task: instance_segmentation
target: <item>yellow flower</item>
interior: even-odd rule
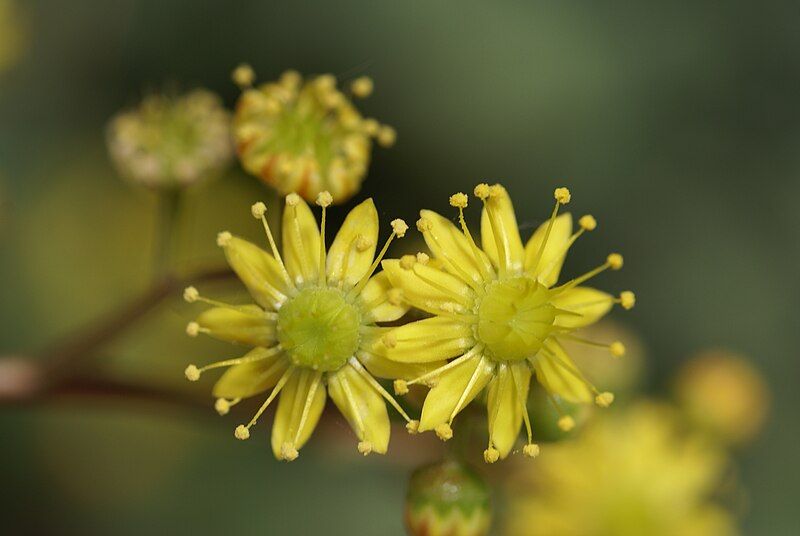
[[[391,127],[379,125],[374,119],[364,119],[348,97],[336,87],[336,80],[330,73],[304,81],[296,71],[286,71],[277,82],[251,87],[255,76],[250,66],[240,65],[233,73],[233,79],[244,90],[237,104],[234,122],[234,133],[240,159],[245,169],[282,193],[296,192],[308,200],[313,200],[322,191],[330,191],[338,203],[345,202],[359,190],[368,168],[374,137],[382,146],[391,146],[397,136]],[[352,82],[350,91],[351,97],[364,98],[371,93],[373,85],[369,78],[361,77]]]
[[[265,216],[266,206],[259,202],[252,207],[253,216],[262,221],[272,254],[225,231],[217,237],[230,265],[252,295],[255,304],[231,305],[204,298],[191,286],[183,294],[188,302],[201,301],[214,305],[186,327],[191,336],[202,332],[221,340],[254,347],[246,355],[197,368],[194,364],[186,368],[187,379],[195,381],[207,370],[230,366],[213,387],[217,411],[223,415],[242,399],[270,392],[265,401],[250,422],[235,429],[236,438],[248,439],[251,428],[275,398],[280,396],[272,430],[272,450],[278,459],[293,460],[308,439],[321,416],[328,394],[349,422],[359,440],[358,450],[365,455],[371,452],[386,453],[391,428],[384,398],[407,420],[409,431],[416,431],[417,421],[412,421],[374,377],[399,378],[424,372],[425,366],[408,366],[390,361],[372,351],[386,329],[375,324],[398,319],[408,310],[382,273],[372,276],[393,238],[403,236],[408,228],[402,220],[392,220],[392,234],[375,259],[378,236],[378,215],[371,198],[351,210],[327,252],[325,244],[326,207],[333,201],[329,192],[322,192],[316,201],[322,208],[321,230],[309,206],[296,194],[287,195],[282,227],[283,255],[279,252]]]
[[[640,535],[663,536],[722,536],[736,533],[731,515],[710,500],[718,490],[729,462],[722,450],[698,436],[687,434],[672,408],[644,402],[619,414],[606,414],[592,421],[579,438],[554,445],[544,453],[534,472],[521,468],[515,485],[509,494],[512,498],[507,526],[509,535],[586,536],[636,536]]]
[[[570,402],[594,402],[606,408],[613,400],[612,393],[598,391],[575,366],[560,341],[573,340],[605,347],[614,357],[624,354],[625,348],[618,340],[609,344],[594,343],[572,335],[572,331],[594,323],[623,300],[581,284],[604,270],[622,268],[622,256],[612,253],[601,266],[560,285],[555,286],[567,251],[579,236],[597,225],[590,215],[579,219],[580,229],[573,234],[570,214],[557,215],[560,205],[570,202],[570,192],[565,188],[555,189],[556,204],[549,221],[538,228],[523,248],[511,200],[503,186],[479,184],[474,192],[484,203],[481,228],[482,248],[475,243],[463,219],[468,197],[461,192],[451,197],[449,202],[459,210],[461,231],[444,217],[424,209],[417,224],[434,258],[423,254],[382,262],[392,284],[401,290],[410,304],[434,316],[395,329],[384,338],[385,356],[401,363],[427,363],[452,358],[446,365],[409,382],[401,379],[395,382],[396,393],[403,394],[411,383],[424,383],[433,386],[424,402],[419,431],[434,430],[443,440],[452,437],[452,423],[457,414],[484,389],[488,389],[489,446],[483,454],[488,463],[507,456],[514,447],[523,420],[529,437],[523,453],[531,457],[537,454],[525,405],[532,373],[551,395],[557,410],[560,398]],[[564,426],[570,427],[570,419],[563,419]],[[625,307],[633,306],[629,298]]]

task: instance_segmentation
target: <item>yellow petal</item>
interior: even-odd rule
[[[566,254],[566,248],[572,232],[572,216],[568,213],[557,216],[555,220],[546,245],[541,255],[538,266],[534,266],[536,259],[550,221],[544,223],[538,227],[525,246],[525,270],[537,277],[540,282],[549,288],[557,282]]]
[[[248,305],[234,309],[219,307],[213,307],[203,312],[196,320],[199,326],[207,331],[209,335],[223,341],[251,346],[271,346],[276,339],[275,321],[266,318],[264,311],[256,305]]]
[[[350,211],[335,238],[327,254],[327,277],[332,282],[344,281],[346,287],[353,286],[366,274],[374,259],[378,237],[378,215],[371,197]]]
[[[371,442],[372,451],[383,454],[387,451],[390,435],[390,423],[386,405],[383,399],[361,375],[349,365],[347,365],[329,376],[328,385],[331,398],[349,423],[359,440]]]
[[[395,260],[385,260],[382,264],[384,270],[393,286],[401,290],[405,300],[416,308],[435,314],[450,307],[454,307],[459,311],[465,310],[465,303],[471,303],[473,299],[473,290],[459,278],[434,267],[416,262],[411,269],[403,268],[401,261]]]
[[[407,301],[402,299],[402,294],[391,297],[389,292],[400,292],[398,291],[392,291],[392,285],[386,273],[382,272],[371,278],[360,294],[360,298],[362,302],[365,312],[364,323],[379,322],[388,322],[396,320],[400,318],[407,312],[408,308]]]
[[[481,236],[482,248],[496,266],[499,266],[499,258],[495,235],[501,240],[506,257],[506,266],[513,270],[517,271],[522,269],[525,256],[513,207],[511,200],[505,188],[496,185],[491,188],[497,188],[496,193],[487,198],[486,202],[495,219],[491,219],[486,205],[482,211],[481,224]]]
[[[551,300],[551,304],[560,309],[577,313],[575,314],[559,314],[556,319],[556,325],[571,328],[577,328],[586,326],[596,322],[610,311],[613,305],[613,297],[605,292],[588,287],[576,287],[561,293]]]
[[[531,372],[529,366],[524,361],[515,363],[498,365],[495,376],[489,386],[488,395],[488,412],[490,441],[499,452],[501,458],[505,458],[511,451],[518,437],[523,418],[523,408],[520,401],[527,401]],[[522,392],[518,393],[517,384],[522,387]]]
[[[594,395],[588,385],[569,369],[579,372],[575,364],[566,353],[561,345],[554,341],[548,341],[545,347],[550,353],[555,354],[555,358],[540,350],[534,360],[534,367],[538,381],[550,394],[557,395],[570,402],[581,403],[591,403]]]
[[[293,448],[298,450],[306,443],[317,424],[324,408],[326,399],[326,390],[323,384],[321,372],[302,368],[297,368],[286,383],[280,394],[271,436],[271,444],[275,457],[281,460],[284,443],[289,443]],[[304,422],[303,417],[306,406],[308,407]]]
[[[274,386],[290,364],[284,355],[278,353],[264,359],[233,366],[226,371],[215,384],[212,392],[214,397],[230,399],[251,397],[266,391]],[[265,348],[255,348],[244,357],[250,357],[263,354],[269,351]]]
[[[299,283],[317,280],[319,275],[320,235],[315,217],[305,201],[298,197],[296,205],[292,206],[287,205],[284,210],[282,222],[282,234],[283,258],[288,272],[295,282]]]
[[[493,376],[494,367],[491,361],[480,356],[475,356],[446,371],[437,377],[435,386],[429,392],[425,400],[420,421],[419,432],[435,429],[437,425],[450,422],[451,417],[463,395],[466,391],[459,411],[464,409],[481,391]],[[471,387],[467,390],[472,381]]]
[[[383,337],[385,349],[380,353],[391,360],[407,363],[419,363],[437,361],[461,355],[475,344],[471,325],[442,317],[434,317],[410,323],[393,329]]]
[[[443,262],[449,272],[467,281],[471,280],[478,283],[483,281],[478,262],[466,237],[451,221],[430,210],[421,210],[420,216],[431,224],[431,230],[423,234],[426,243],[435,257]],[[484,262],[488,263],[488,259],[484,253],[480,251],[478,253]]]
[[[258,304],[268,309],[277,310],[285,300],[288,293],[287,284],[279,264],[269,253],[248,241],[231,236],[224,242],[223,247],[228,263],[248,290]]]

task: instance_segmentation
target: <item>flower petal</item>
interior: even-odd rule
[[[579,403],[591,403],[593,399],[593,394],[589,386],[574,373],[566,368],[578,371],[577,367],[566,353],[561,345],[551,340],[545,344],[546,351],[540,351],[533,361],[535,371],[538,382],[550,393],[558,396],[570,402]]]
[[[327,254],[327,277],[333,284],[343,280],[346,287],[353,286],[366,274],[374,259],[379,230],[378,215],[371,197],[351,210],[338,232]]]
[[[416,263],[409,269],[403,268],[402,262],[398,260],[385,260],[382,264],[384,270],[393,286],[401,290],[405,300],[415,307],[433,314],[452,308],[459,312],[465,309],[464,305],[473,301],[474,291],[459,278],[432,266]]]
[[[285,300],[289,291],[281,268],[277,261],[268,253],[251,242],[231,236],[222,244],[228,263],[246,287],[256,302],[263,307],[276,311]]]
[[[388,322],[396,320],[402,317],[408,310],[408,306],[405,300],[397,300],[390,299],[390,292],[393,287],[385,271],[370,278],[370,279],[360,294],[360,298],[366,312],[365,317],[363,321],[367,323],[376,322]]]
[[[491,361],[481,356],[475,356],[444,372],[437,377],[435,386],[429,392],[424,403],[419,428],[420,432],[434,429],[440,424],[449,423],[452,415],[463,394],[467,392],[458,411],[467,406],[481,391],[493,376],[494,366]],[[469,385],[474,378],[471,388],[466,392]]]
[[[196,321],[200,327],[207,331],[210,336],[223,341],[251,346],[271,346],[276,339],[275,321],[267,318],[263,310],[255,305],[246,305],[235,309],[220,307],[213,307],[203,312]]]
[[[382,349],[376,348],[383,355],[391,360],[407,363],[419,363],[437,361],[460,355],[475,344],[471,325],[444,317],[433,317],[410,323],[393,329],[383,337],[384,345]],[[390,344],[386,345],[387,339],[391,340]]]
[[[477,283],[483,282],[483,278],[477,261],[467,238],[452,222],[435,212],[428,210],[422,210],[419,215],[431,224],[431,229],[423,233],[426,243],[436,259],[443,261],[448,271],[467,282],[471,280]],[[484,252],[478,251],[479,255],[488,266],[488,259]]]
[[[482,209],[481,226],[481,236],[482,248],[496,266],[499,266],[499,258],[495,235],[501,240],[506,257],[506,265],[510,270],[518,271],[522,269],[525,255],[520,236],[517,221],[511,200],[505,188],[499,185],[493,185],[493,194],[486,199],[486,206]],[[490,211],[493,218],[490,218]]]
[[[274,455],[279,459],[283,458],[283,445],[288,442],[293,448],[298,450],[306,443],[317,424],[324,408],[326,399],[326,390],[322,381],[322,372],[297,367],[289,379],[281,392],[272,430],[271,443]],[[304,423],[303,414],[307,405],[308,409]]]
[[[382,454],[387,451],[390,435],[390,422],[385,402],[379,393],[351,366],[347,365],[329,376],[328,385],[331,398],[347,420],[360,441],[367,441],[371,443],[373,451]]]
[[[283,354],[277,353],[265,358],[233,366],[226,371],[215,384],[212,391],[213,397],[226,399],[247,398],[262,393],[275,386],[279,379],[289,366],[289,362]],[[263,354],[270,350],[264,348],[256,348],[247,353],[244,357],[250,357]]]
[[[317,280],[319,276],[320,236],[317,222],[311,210],[304,200],[298,197],[295,205],[287,205],[284,210],[282,222],[282,234],[283,258],[288,272],[296,283],[300,283]]]
[[[571,328],[580,328],[597,322],[611,310],[614,302],[612,296],[604,292],[588,287],[576,287],[560,293],[551,300],[551,304],[560,309],[577,313],[575,314],[561,314],[557,316],[555,324],[559,326]]]
[[[571,214],[565,213],[556,217],[545,247],[538,262],[538,266],[534,266],[542,242],[549,224],[549,220],[538,227],[525,246],[525,270],[536,277],[545,286],[550,287],[556,283],[565,259],[567,245],[571,236],[573,223]]]
[[[356,357],[374,377],[389,379],[402,379],[409,380],[420,377],[445,364],[445,360],[422,363],[404,363],[393,361],[373,351],[361,350],[357,352]]]
[[[524,361],[507,364],[501,364],[497,367],[495,377],[489,385],[488,396],[488,416],[490,441],[499,452],[502,459],[510,453],[518,437],[523,418],[523,408],[520,401],[527,401],[531,372],[529,366]],[[522,392],[518,393],[518,385],[522,388]]]

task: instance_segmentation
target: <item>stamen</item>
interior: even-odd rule
[[[355,79],[351,84],[350,88],[354,96],[360,98],[366,98],[372,93],[374,86],[372,79],[366,76],[362,76]]]
[[[359,442],[357,447],[359,452],[365,456],[369,455],[373,450],[373,446],[371,442],[367,441],[363,441]]]
[[[450,440],[453,436],[453,432],[452,428],[449,424],[445,423],[441,423],[435,427],[435,433],[442,441],[446,441]]]
[[[622,357],[626,351],[624,344],[618,340],[611,343],[604,343],[591,340],[576,336],[569,333],[558,334],[558,339],[565,339],[590,346],[608,349],[614,357]]]
[[[200,333],[208,333],[211,331],[207,328],[203,328],[196,322],[189,322],[186,327],[186,334],[191,337],[196,337]]]
[[[252,351],[245,356],[216,362],[204,366],[199,368],[192,364],[185,369],[185,375],[189,381],[197,381],[202,373],[212,369],[220,368],[243,364],[262,360],[270,357],[282,351],[282,347],[279,345],[265,350],[261,352],[256,353]],[[276,362],[276,365],[281,364]]]
[[[492,188],[485,184],[479,184],[474,191],[475,195],[481,199],[487,214],[497,250],[499,270],[501,277],[505,275],[511,263],[511,259],[508,258],[506,244],[503,240],[500,231],[501,229],[497,220],[497,216],[491,206],[491,203],[489,198],[493,196],[493,192]]]
[[[235,430],[235,437],[242,440],[248,439],[250,434],[249,429],[256,424],[259,418],[281,391],[295,370],[295,367],[289,367],[281,377],[266,400],[259,409],[247,425],[239,425]]]
[[[483,350],[483,345],[476,345],[463,355],[450,361],[444,365],[419,377],[406,382],[402,381],[406,386],[421,383],[426,383],[428,379],[433,378],[475,356],[475,355]],[[405,394],[403,393],[398,393],[396,389],[396,394]]]
[[[402,408],[399,404],[361,364],[356,358],[350,358],[349,363],[389,404],[393,406],[398,413],[405,419],[407,423],[411,423],[413,421]]]
[[[232,79],[239,88],[243,90],[252,87],[255,78],[255,74],[251,66],[243,63],[236,67],[232,73]]]
[[[487,261],[480,254],[480,250],[474,240],[466,224],[463,211],[468,205],[468,198],[465,193],[459,192],[450,197],[450,205],[459,209],[459,220],[462,231],[470,245],[471,251],[484,279],[487,280],[493,279],[492,269],[490,263],[487,267]]]
[[[573,279],[554,289],[557,294],[575,287],[608,269],[617,270],[621,268],[623,263],[622,255],[612,253],[607,258],[605,263],[576,278]]]
[[[556,353],[551,351],[544,347],[541,350],[550,357],[564,370],[568,372],[581,382],[595,395],[600,395],[600,393],[597,389],[579,370],[562,360]]]
[[[282,274],[286,282],[293,288],[294,286],[290,276],[287,271],[279,250],[277,246],[267,220],[265,216],[267,209],[266,205],[262,202],[258,202],[251,206],[252,215],[257,219],[261,220],[263,226],[274,258],[276,259],[281,269]]]
[[[559,416],[558,423],[558,427],[563,431],[567,432],[574,428],[575,422],[573,418],[565,412],[554,396],[550,393],[546,393],[547,398]]]
[[[441,257],[454,272],[458,272],[462,279],[468,283],[471,287],[477,291],[480,287],[473,279],[448,253],[448,248],[443,248],[437,237],[433,232],[433,226],[431,222],[423,217],[416,221],[417,228],[423,235],[430,236],[431,240],[436,244],[438,250],[437,255],[440,255]]]
[[[525,386],[521,384],[521,380],[514,371],[514,367],[510,367],[510,372],[515,386],[515,390],[517,397],[517,401],[520,407],[525,425],[527,434],[527,444],[525,448],[533,446],[532,429],[527,407],[527,402],[522,393]]]
[[[404,237],[408,228],[407,224],[401,219],[396,219],[391,222],[392,232],[385,244],[366,273],[353,288],[349,292],[347,297],[351,299],[359,294],[364,288],[385,255],[390,245],[395,237]]]
[[[321,222],[319,262],[319,280],[324,287],[326,284],[326,241],[325,237],[326,217],[326,210],[333,200],[331,194],[327,191],[322,191],[318,196],[316,202],[322,209]]]
[[[626,352],[626,349],[623,343],[619,341],[615,341],[609,345],[609,349],[613,356],[617,358],[624,356]]]
[[[636,302],[636,298],[634,293],[630,291],[621,292],[618,300],[621,305],[624,309],[629,310],[634,307]]]
[[[230,410],[230,408],[237,404],[241,401],[241,398],[236,398],[231,400],[220,398],[216,400],[214,407],[218,414],[222,416],[228,414]]]
[[[297,247],[298,251],[298,260],[301,266],[302,273],[307,274],[311,272],[310,266],[308,266],[307,255],[305,251],[305,245],[302,238],[303,236],[300,227],[299,217],[296,208],[300,201],[299,196],[295,193],[290,193],[285,200],[286,206],[292,210],[293,218],[292,217],[293,230],[295,235],[293,245]]]
[[[204,297],[199,292],[195,287],[189,285],[184,291],[183,296],[184,300],[188,303],[202,302],[213,306],[232,310],[257,318],[263,318],[262,314],[254,315],[251,307],[243,305],[235,305]],[[187,333],[193,336],[189,332],[194,330],[194,327],[187,326]],[[197,332],[203,332],[199,328]]]
[[[536,444],[530,444],[524,445],[523,450],[523,455],[530,458],[536,458],[540,453],[540,447]]]
[[[492,464],[499,460],[499,451],[490,444],[488,448],[483,452],[485,463]]]
[[[312,381],[312,383],[305,401],[301,418],[294,437],[294,444],[298,444],[300,435],[307,420],[311,405],[322,378],[322,372],[315,372]]]
[[[571,195],[568,189],[564,187],[554,189],[554,197],[556,201],[555,206],[552,212],[542,241],[532,264],[531,271],[535,273],[538,267],[548,241],[558,213],[559,207],[563,204],[569,203],[571,199]]]
[[[449,418],[449,424],[451,425],[456,415],[459,413],[463,406],[465,400],[477,381],[479,373],[480,373],[486,359],[485,356],[482,355],[466,387],[462,393],[456,405]]]
[[[597,225],[596,220],[590,215],[584,215],[579,221],[580,229],[571,235],[567,242],[563,245],[559,254],[555,256],[548,265],[537,277],[545,278],[554,270],[558,262],[566,255],[570,248],[574,245],[575,241],[587,231],[591,231],[595,229]]]
[[[357,425],[358,431],[357,435],[360,440],[364,440],[365,434],[365,427],[356,401],[346,377],[343,377],[339,380],[344,391]]]
[[[412,267],[412,271],[421,279],[432,287],[447,295],[449,297],[454,301],[460,304],[464,307],[467,307],[471,304],[469,299],[463,296],[453,292],[447,287],[424,275],[424,268],[418,268],[416,264]],[[429,268],[428,271],[433,270]]]

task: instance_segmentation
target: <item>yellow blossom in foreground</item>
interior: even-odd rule
[[[605,414],[594,419],[577,439],[565,441],[548,448],[537,465],[528,472],[524,467],[510,493],[512,500],[507,518],[507,533],[513,536],[609,536],[720,536],[736,534],[730,513],[711,501],[710,497],[718,490],[728,462],[723,452],[700,437],[687,434],[671,408],[645,402],[617,414]]]
[[[352,427],[359,441],[358,450],[363,454],[387,452],[391,427],[384,398],[407,420],[409,431],[415,432],[418,422],[412,421],[374,377],[400,378],[425,372],[425,365],[410,366],[394,363],[372,351],[386,330],[375,323],[397,320],[408,309],[392,289],[384,273],[372,276],[393,238],[403,236],[408,228],[402,220],[392,220],[392,234],[381,251],[375,256],[378,237],[378,215],[371,198],[351,210],[328,251],[325,244],[326,208],[333,202],[329,192],[321,192],[316,203],[322,207],[321,229],[308,205],[296,194],[287,195],[282,225],[283,254],[278,249],[265,216],[266,206],[259,202],[252,207],[253,216],[262,221],[272,253],[223,231],[217,238],[231,266],[252,295],[255,304],[229,305],[202,297],[192,286],[184,291],[188,302],[201,301],[214,305],[186,327],[190,336],[205,333],[220,340],[255,347],[244,356],[200,367],[190,365],[186,370],[187,379],[195,381],[207,370],[230,366],[213,387],[217,411],[223,415],[242,399],[270,393],[251,421],[236,428],[235,437],[247,440],[251,428],[275,398],[279,397],[272,433],[272,450],[278,459],[292,461],[313,432],[329,395]]]
[[[626,353],[622,342],[596,343],[574,336],[573,331],[596,322],[622,299],[581,284],[606,269],[620,269],[623,261],[619,254],[611,254],[603,264],[581,276],[556,286],[566,253],[578,237],[597,226],[591,215],[579,219],[579,230],[573,234],[570,214],[558,215],[558,208],[572,198],[567,188],[555,189],[556,204],[549,221],[539,227],[523,247],[511,201],[503,186],[479,184],[474,194],[484,202],[479,248],[466,226],[463,211],[469,201],[463,192],[452,196],[449,203],[458,208],[461,230],[435,212],[423,210],[417,225],[434,257],[421,254],[382,262],[392,284],[401,290],[410,304],[434,316],[395,329],[383,338],[385,356],[400,363],[429,363],[451,358],[447,364],[409,382],[402,379],[395,382],[396,393],[403,394],[413,382],[432,386],[424,402],[419,431],[434,430],[444,441],[453,436],[452,423],[457,414],[484,389],[488,390],[489,445],[483,456],[490,463],[507,456],[513,448],[524,421],[528,440],[522,452],[530,458],[538,454],[538,446],[534,444],[526,404],[532,373],[550,394],[557,410],[561,399],[571,402],[594,402],[605,408],[614,401],[611,392],[599,392],[577,368],[564,349],[561,341],[570,340],[603,347],[616,358]],[[564,426],[570,427],[570,419],[563,419]],[[633,306],[630,299],[625,300],[626,308]]]
[[[233,80],[244,90],[235,108],[234,131],[239,157],[245,169],[282,193],[296,192],[307,200],[313,200],[322,191],[330,191],[337,203],[345,202],[359,190],[368,168],[374,137],[381,146],[392,146],[397,136],[391,127],[379,124],[376,120],[363,118],[348,96],[337,88],[335,76],[327,74],[305,80],[295,71],[285,71],[278,81],[251,87],[256,76],[250,66],[242,65],[233,70]],[[370,78],[360,77],[351,83],[349,95],[354,98],[365,98],[372,92],[373,84]]]

